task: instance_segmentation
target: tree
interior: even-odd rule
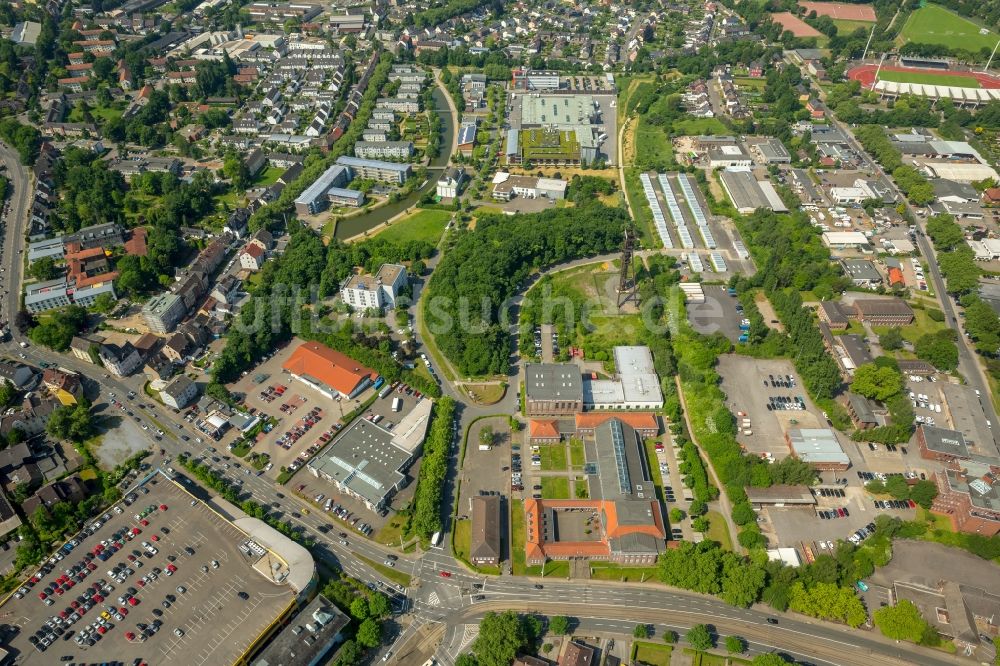
[[[53,410],[46,425],[46,432],[54,437],[79,443],[84,441],[93,436],[95,429],[90,412],[90,404],[86,399],[82,399],[77,405],[60,407]]]
[[[879,344],[884,350],[891,351],[899,350],[903,347],[904,339],[901,331],[897,328],[890,328],[889,330],[879,336]]]
[[[896,640],[907,640],[913,642],[922,642],[928,634],[928,629],[933,630],[924,619],[916,605],[905,599],[900,601],[894,606],[883,606],[874,613],[873,622],[886,637]]]
[[[752,666],[791,666],[793,662],[789,661],[777,653],[765,653],[755,656],[751,662]]]
[[[367,600],[363,597],[357,597],[352,602],[350,608],[350,613],[353,618],[360,621],[368,618],[369,613]]]
[[[487,447],[492,446],[494,439],[494,432],[491,426],[483,426],[479,432],[479,440],[480,444]]]
[[[668,629],[663,633],[662,638],[664,642],[671,645],[676,643],[678,638],[677,632]]]
[[[523,618],[511,610],[500,613],[488,612],[481,621],[479,633],[472,646],[472,651],[481,666],[509,666],[522,648],[528,647],[531,638],[528,634]]]
[[[459,655],[455,662],[455,666],[478,666],[478,662],[474,656],[468,653],[464,653]]]
[[[695,531],[704,533],[708,531],[710,527],[710,522],[708,518],[704,516],[700,516],[692,520],[691,525]]]
[[[116,301],[110,293],[105,292],[98,295],[91,306],[93,310],[99,313],[106,314],[115,308]]]
[[[6,380],[0,380],[0,407],[6,407],[11,405],[17,397],[18,393],[14,385]]]
[[[929,510],[938,493],[937,485],[933,482],[929,480],[921,480],[909,488],[909,498],[922,507]]]
[[[738,636],[727,636],[725,639],[725,646],[728,653],[733,654],[738,654],[744,652],[746,645],[744,639]]]
[[[715,642],[711,633],[705,624],[696,624],[686,632],[685,637],[687,641],[695,651],[706,651],[714,647]]]
[[[375,591],[368,598],[368,612],[370,617],[382,619],[390,615],[391,611],[391,607],[388,599],[383,593]]]
[[[733,506],[732,517],[735,523],[740,526],[744,526],[756,522],[756,514],[749,502],[742,501],[737,503]]]
[[[382,631],[381,623],[371,618],[367,618],[359,625],[356,637],[357,642],[364,647],[371,648],[378,646],[381,641]]]
[[[59,275],[60,271],[55,262],[54,258],[50,257],[43,257],[31,263],[28,269],[29,275],[39,281],[46,281],[54,279]]]
[[[881,402],[899,393],[902,389],[903,383],[901,373],[889,367],[880,367],[871,362],[858,367],[855,371],[851,385],[852,391],[861,395]]]
[[[921,336],[915,344],[915,352],[918,358],[929,362],[939,370],[949,372],[957,367],[958,361],[958,349],[952,337],[955,333],[950,329],[945,329],[936,333],[928,333]]]
[[[685,516],[684,511],[679,508],[675,507],[670,509],[669,515],[669,519],[672,524],[677,524],[684,520]]]
[[[648,624],[641,623],[636,625],[633,630],[633,637],[639,639],[645,639],[649,637],[650,633],[650,628]]]
[[[570,621],[568,617],[560,615],[552,617],[549,622],[549,631],[557,635],[566,635],[570,633]]]

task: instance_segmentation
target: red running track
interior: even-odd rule
[[[979,83],[981,88],[992,89],[1000,89],[1000,78],[987,74],[965,71],[942,70],[922,68],[915,68],[883,65],[881,71],[889,71],[943,75],[965,78],[975,78]],[[861,83],[863,88],[871,88],[875,81],[875,75],[879,68],[874,63],[855,67],[848,71],[848,77]]]

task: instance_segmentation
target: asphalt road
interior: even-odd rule
[[[409,663],[405,657],[420,643],[419,628],[432,624],[444,642],[437,655],[451,664],[453,637],[467,622],[474,622],[487,610],[512,609],[553,614],[571,614],[589,622],[637,623],[667,624],[680,631],[701,621],[715,624],[723,634],[736,633],[750,640],[757,650],[776,646],[814,662],[853,664],[951,664],[953,659],[912,646],[895,644],[876,635],[831,624],[782,616],[778,628],[765,623],[772,611],[736,609],[714,598],[666,588],[594,581],[533,580],[521,577],[486,578],[468,573],[443,549],[433,549],[418,556],[399,555],[396,569],[412,576],[406,613],[399,625],[409,625],[390,646],[384,646],[375,661],[391,649],[394,655],[387,663]],[[334,524],[313,507],[308,508],[292,492],[294,480],[284,488],[227,460],[213,466],[255,499],[316,540],[315,557],[325,564],[341,568],[364,582],[396,588],[378,572],[356,556],[380,562],[393,551]],[[25,339],[12,327],[12,340],[0,346],[0,351],[12,357],[23,352],[28,362],[48,361],[83,374],[91,394],[100,393],[95,405],[107,404],[111,391],[151,428],[143,432],[153,453],[152,464],[162,464],[184,451],[194,456],[226,455],[223,450],[213,454],[205,450],[214,443],[197,444],[194,438],[202,435],[176,413],[142,394],[143,377],[116,378],[69,354],[60,354],[32,345],[23,350],[17,343]],[[10,293],[3,301],[8,313],[16,308],[30,181],[11,151],[0,145],[0,158],[7,164],[16,197],[12,205],[3,263],[10,280]],[[475,416],[514,409],[514,392],[510,392],[501,404],[483,408],[466,404],[462,396],[446,383],[443,390],[459,402],[460,434]],[[484,602],[472,603],[474,584],[483,584]],[[348,532],[347,547],[339,543],[339,531]],[[155,429],[163,425],[162,441],[155,440]],[[129,390],[138,393],[135,401],[125,398]],[[329,523],[331,532],[325,534],[318,528]],[[134,406],[136,400],[145,403],[145,410]],[[182,434],[192,438],[187,443],[179,439]],[[446,498],[444,512],[452,503]]]

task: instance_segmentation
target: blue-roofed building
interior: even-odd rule
[[[353,176],[393,183],[399,185],[403,184],[412,173],[412,168],[410,164],[402,164],[384,161],[345,156],[341,156],[337,161],[338,165],[348,167]]]
[[[339,187],[348,183],[352,179],[350,170],[341,164],[335,164],[329,168],[296,198],[295,202],[296,212],[302,215],[318,213],[327,207],[329,200],[326,195],[331,188]]]
[[[343,206],[359,207],[363,205],[365,201],[365,195],[362,191],[333,187],[327,193],[328,200],[332,205]]]
[[[460,126],[458,138],[458,151],[466,157],[471,157],[474,149],[477,128],[475,122],[467,122]]]

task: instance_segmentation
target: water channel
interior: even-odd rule
[[[448,163],[456,129],[455,122],[444,94],[439,87],[435,87],[433,93],[435,105],[442,122],[441,150],[439,155],[430,162],[427,183],[422,187],[415,190],[408,196],[396,202],[382,206],[359,216],[341,220],[337,224],[334,235],[338,239],[351,238],[377,227],[413,205],[426,192],[435,188],[439,170]]]

